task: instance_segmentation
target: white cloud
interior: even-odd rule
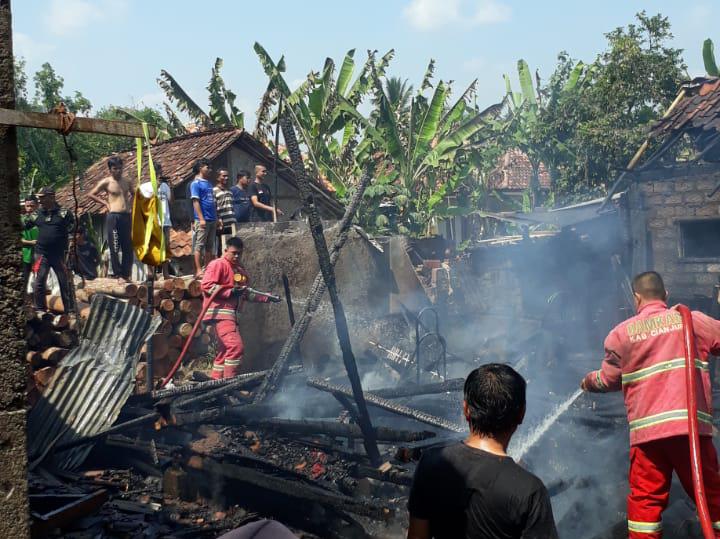
[[[24,57],[30,64],[42,62],[49,60],[48,56],[56,47],[54,45],[37,41],[32,38],[28,35],[21,32],[14,31],[13,36],[13,41],[14,55],[18,57]]]
[[[127,10],[127,0],[52,0],[44,21],[46,26],[51,33],[63,37],[68,36],[90,25],[124,15]]]
[[[486,24],[493,24],[508,21],[511,16],[511,8],[502,2],[494,0],[413,0],[404,8],[403,13],[405,17],[414,28],[421,30],[432,30],[451,25],[455,25],[466,28]]]

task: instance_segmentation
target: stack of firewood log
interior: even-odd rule
[[[190,277],[178,277],[155,281],[153,288],[152,303],[154,314],[162,317],[162,321],[152,340],[153,371],[156,377],[164,376],[177,359],[187,338],[192,332],[193,327],[201,313],[203,300],[199,281]],[[76,291],[81,319],[86,317],[89,310],[85,308],[94,294],[101,293],[125,299],[130,303],[144,309],[148,308],[148,287],[146,283],[119,283],[114,279],[96,279],[87,282],[83,288]],[[211,340],[208,327],[199,326],[185,359],[189,360],[206,354]]]

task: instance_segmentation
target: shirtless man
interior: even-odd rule
[[[119,281],[124,282],[129,281],[133,262],[133,250],[131,234],[132,184],[122,176],[123,162],[120,157],[114,156],[107,161],[110,175],[99,182],[88,195],[90,199],[106,207],[108,212],[106,223],[112,273]],[[105,200],[99,196],[103,191],[107,194]]]

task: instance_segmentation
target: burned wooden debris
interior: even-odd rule
[[[365,392],[364,395],[366,401],[371,405],[399,415],[413,419],[437,427],[455,432],[464,433],[468,429],[464,426],[422,411],[413,409],[377,396],[369,392]],[[347,386],[332,384],[319,379],[311,379],[307,382],[309,386],[331,393],[346,396],[353,394]]]

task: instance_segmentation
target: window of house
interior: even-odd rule
[[[720,258],[720,219],[697,219],[699,220],[679,221],[681,256],[684,258]]]

